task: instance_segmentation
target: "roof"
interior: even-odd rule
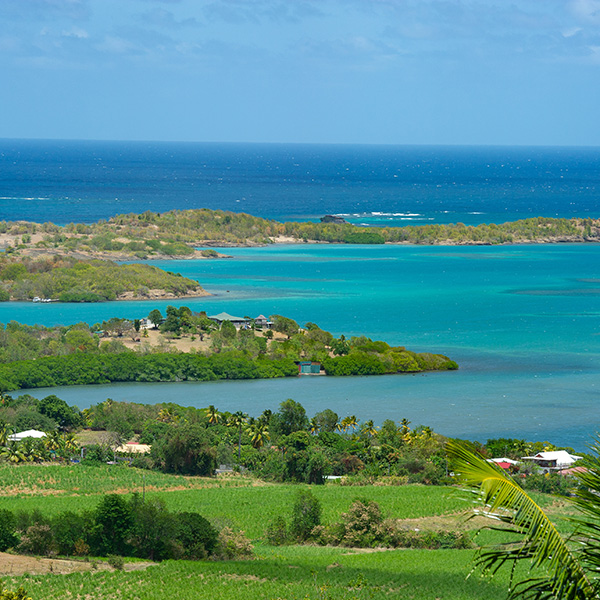
[[[211,316],[207,317],[212,320],[219,321],[244,322],[248,320],[246,318],[233,316],[225,312],[223,312],[216,315]]]
[[[502,458],[494,458],[488,459],[488,462],[501,463],[507,463],[511,465],[515,465],[518,464],[518,461],[512,460],[508,458],[504,457],[500,457]]]
[[[128,442],[128,443],[120,446],[115,449],[116,452],[127,453],[147,453],[151,451],[151,445],[132,443]]]
[[[19,441],[29,437],[32,438],[41,438],[46,437],[46,433],[36,430],[32,429],[10,435],[9,438],[10,441]]]
[[[255,321],[268,321],[267,317],[265,317],[265,316],[261,314],[255,318]]]
[[[564,450],[555,451],[539,452],[535,456],[523,457],[523,459],[538,461],[556,461],[556,465],[569,465],[584,457],[573,455]]]
[[[506,470],[511,468],[513,466],[512,463],[501,461],[495,461],[494,464],[499,467]]]

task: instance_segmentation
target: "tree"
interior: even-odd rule
[[[592,449],[595,456],[582,461],[588,471],[576,475],[582,485],[572,501],[582,514],[576,521],[578,525],[576,533],[579,544],[573,548],[561,536],[546,514],[511,477],[494,464],[475,454],[458,442],[452,441],[447,444],[448,457],[459,481],[477,493],[481,507],[476,513],[506,524],[521,538],[517,543],[479,550],[476,560],[478,567],[493,574],[504,565],[508,565],[514,574],[514,565],[521,561],[528,562],[534,575],[513,585],[511,580],[509,598],[518,598],[570,600],[586,600],[599,597],[600,585],[597,574],[600,563],[600,531],[597,524],[600,516],[600,439],[596,439]]]
[[[61,429],[66,429],[81,424],[81,418],[80,414],[63,400],[54,395],[49,395],[41,400],[39,406],[39,412],[44,415],[56,421]]]
[[[230,320],[226,320],[222,323],[220,331],[224,339],[231,341],[236,338],[237,331],[234,324]]]
[[[280,404],[280,410],[276,414],[272,416],[272,426],[278,434],[284,435],[288,435],[294,432],[308,429],[309,422],[304,407],[298,402],[291,399],[287,399]]]
[[[330,409],[326,409],[322,411],[317,413],[313,418],[316,424],[319,431],[335,432],[339,419],[339,415]]]
[[[152,446],[152,454],[166,472],[170,472],[187,475],[212,476],[217,466],[214,438],[210,431],[199,425],[191,424],[184,424],[172,428],[167,435]]]
[[[277,332],[285,334],[289,340],[293,334],[298,333],[299,327],[297,322],[290,318],[279,315],[272,315],[269,317],[273,324],[272,329]]]
[[[218,410],[212,405],[208,405],[210,406],[206,409],[206,414],[208,421],[210,425],[214,425],[218,424],[222,417]]]
[[[110,494],[104,496],[95,511],[94,516],[95,525],[93,534],[95,550],[101,555],[105,556],[109,554],[126,555],[128,547],[127,541],[133,521],[132,505],[122,495]]]
[[[157,329],[160,324],[162,323],[163,319],[163,317],[159,309],[154,309],[149,313],[148,318],[148,319],[153,325],[154,329]]]
[[[230,416],[227,423],[227,426],[236,427],[238,430],[238,460],[241,461],[241,443],[242,429],[243,425],[247,420],[248,415],[241,411],[237,411]]]

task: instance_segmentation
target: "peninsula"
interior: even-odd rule
[[[419,353],[361,336],[336,338],[313,323],[307,323],[302,329],[294,319],[274,314],[268,319],[261,315],[251,319],[222,314],[210,316],[204,312],[194,313],[187,307],[168,306],[164,316],[155,308],[146,317],[135,319],[114,318],[89,326],[83,323],[62,327],[27,326],[11,321],[7,326],[0,326],[0,390],[118,382],[207,381],[226,379],[256,379],[297,376],[302,373],[342,376],[351,375],[374,375],[452,370],[458,369],[458,364],[442,354]]]

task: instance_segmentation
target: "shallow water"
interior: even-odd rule
[[[600,273],[600,245],[567,245],[470,247],[354,246],[299,245],[227,250],[234,260],[170,261],[153,263],[199,280],[214,296],[177,302],[213,314],[225,311],[238,316],[279,313],[296,319],[301,325],[310,320],[337,335],[367,335],[415,350],[445,353],[461,364],[459,372],[361,378],[307,377],[298,380],[96,386],[31,392],[40,397],[53,392],[81,408],[106,399],[158,402],[167,399],[186,405],[205,406],[212,403],[222,410],[240,409],[256,415],[266,408],[274,409],[289,396],[302,403],[310,415],[328,406],[340,414],[376,420],[409,418],[414,424],[427,424],[443,434],[481,439],[504,436],[542,440],[582,448],[597,429],[600,415]],[[0,305],[0,320],[48,324],[84,321],[91,323],[114,316],[141,317],[157,306],[163,310],[168,303],[125,302],[94,305],[37,305],[22,302]]]

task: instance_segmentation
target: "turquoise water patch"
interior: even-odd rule
[[[0,320],[50,324],[83,321],[91,323],[114,316],[143,317],[154,307],[164,310],[168,304],[191,306],[192,310],[238,314],[285,314],[303,324],[311,320],[336,335],[366,335],[415,350],[445,353],[461,365],[457,373],[348,379],[318,378],[318,382],[307,383],[302,380],[211,384],[173,384],[168,396],[181,403],[214,404],[223,410],[238,404],[253,415],[290,397],[304,403],[310,413],[328,406],[342,414],[355,414],[362,419],[408,418],[415,423],[429,424],[446,435],[528,437],[582,447],[595,431],[600,418],[600,294],[577,293],[576,289],[596,289],[596,282],[585,285],[584,280],[598,279],[600,245],[562,245],[460,248],[459,253],[438,247],[298,245],[227,249],[233,260],[157,261],[153,264],[198,280],[214,297],[158,302],[125,302],[84,305],[13,303],[0,305]],[[76,405],[86,406],[89,398],[139,399],[146,402],[163,401],[162,387],[148,388],[139,397],[135,385],[65,391]],[[564,290],[568,293],[511,293],[511,290]]]

